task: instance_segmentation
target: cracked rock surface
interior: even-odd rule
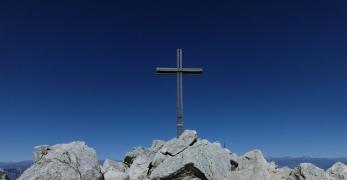
[[[35,147],[33,158],[35,163],[21,175],[20,180],[347,180],[347,166],[342,163],[336,163],[326,171],[323,170],[310,163],[303,163],[292,169],[285,167],[280,168],[273,162],[267,162],[260,150],[253,150],[239,156],[228,149],[222,147],[220,143],[198,138],[196,131],[190,130],[185,130],[180,137],[172,139],[168,141],[154,140],[151,146],[147,148],[143,147],[137,147],[130,150],[125,156],[123,162],[120,162],[106,159],[101,167],[98,163],[95,151],[83,142],[74,142],[67,144],[60,144],[52,146],[44,145]]]
[[[157,166],[153,170],[150,176],[153,179],[166,179],[174,174],[176,174],[182,169],[186,169],[186,171],[191,171],[191,169],[196,169],[191,172],[194,176],[203,179],[217,180],[221,179],[225,179],[230,175],[232,167],[231,161],[235,161],[231,155],[226,151],[211,143],[206,140],[200,140],[190,146],[180,153],[174,156],[169,156],[165,159]],[[189,169],[185,168],[186,166],[191,168]]]
[[[127,168],[127,166],[125,163],[121,162],[114,161],[112,160],[106,159],[104,162],[103,166],[101,167],[104,178],[104,179],[111,180],[127,180],[129,179],[129,175],[125,172]]]
[[[290,177],[287,179],[294,180],[328,180],[329,178],[327,174],[324,170],[317,167],[310,163],[301,163],[295,168],[294,168],[290,174]]]
[[[102,176],[97,159],[95,150],[87,146],[84,142],[77,141],[67,144],[59,144],[52,146],[47,146],[47,145],[35,147],[34,154],[34,164],[21,175],[17,180],[61,180],[97,180],[102,179]]]
[[[336,162],[338,163],[335,163],[332,167],[327,170],[327,172],[329,176],[338,180],[346,180],[347,178],[347,165],[344,164],[340,162]]]

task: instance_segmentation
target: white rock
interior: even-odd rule
[[[157,153],[156,153],[152,160],[151,165],[151,166],[156,167],[166,159],[169,158],[169,155],[164,154],[160,152],[159,152]]]
[[[144,179],[147,175],[152,162],[155,156],[158,151],[164,147],[165,141],[159,140],[154,140],[151,147],[149,148],[138,147],[131,150],[131,151],[126,154],[126,157],[124,161],[125,163],[130,165],[129,170],[128,168],[126,172],[128,173],[129,177],[131,180],[140,179]]]
[[[192,130],[186,130],[178,137],[180,138],[175,138],[167,142],[161,150],[162,153],[164,154],[168,154],[172,156],[174,156],[181,152],[194,143],[197,139],[197,135],[196,131]]]
[[[336,162],[338,163],[335,163],[332,167],[327,170],[328,175],[332,178],[335,178],[337,180],[347,180],[347,165],[344,164],[340,162]]]
[[[112,171],[125,172],[127,168],[126,164],[122,162],[115,161],[108,159],[106,159],[103,164],[103,169],[106,173],[108,171]]]
[[[177,178],[177,179],[186,177],[193,178],[207,179],[212,180],[222,180],[227,178],[233,168],[231,162],[233,157],[227,152],[221,148],[205,140],[198,140],[194,145],[187,147],[185,150],[174,156],[167,156],[167,158],[156,167],[152,169],[150,176],[151,179],[173,179]]]
[[[262,154],[263,153],[259,150],[254,150],[249,152],[248,152],[244,155],[239,158],[239,169],[252,169],[255,167],[262,167],[266,168],[268,165],[267,161],[266,160]]]
[[[278,168],[274,162],[272,162],[268,163],[264,157],[260,150],[253,150],[238,158],[238,160],[239,166],[232,173],[232,174],[229,179],[236,180],[280,180],[287,179],[291,170],[291,169],[286,167],[282,168]]]
[[[292,171],[289,178],[291,180],[328,180],[328,177],[324,170],[317,167],[310,163],[301,163],[301,164],[292,170]]]
[[[211,143],[219,147],[220,148],[222,148],[222,146],[220,142],[218,141],[213,142]]]
[[[149,166],[151,162],[151,160],[148,156],[144,154],[137,157],[133,162],[130,167],[127,171],[131,180],[144,179],[147,175],[149,170]]]
[[[292,170],[293,169],[291,169],[287,167],[283,167],[281,168],[277,168],[271,169],[273,168],[268,169],[269,172],[271,177],[269,178],[272,180],[279,180],[288,179],[289,175]]]
[[[41,146],[36,146],[34,147],[33,158],[33,162],[37,162],[37,161],[41,160],[42,157],[46,155],[47,155],[49,149],[49,145],[39,145]]]
[[[161,140],[153,140],[152,145],[150,148],[152,150],[150,151],[157,152],[164,146],[166,142]]]
[[[270,180],[271,176],[268,170],[269,165],[263,156],[260,150],[254,150],[249,152],[244,155],[239,157],[238,162],[238,166],[236,170],[231,173],[230,179],[241,180]]]
[[[97,180],[102,178],[102,174],[101,174],[97,159],[95,150],[87,146],[84,142],[77,141],[72,143],[64,144],[58,144],[47,148],[47,152],[43,153],[41,157],[36,155],[40,154],[36,151],[41,151],[42,148],[35,147],[34,157],[36,162],[19,177],[18,180],[38,180],[36,179],[45,180],[57,179],[72,180]]]
[[[238,180],[270,180],[271,176],[269,172],[263,169],[259,168],[255,168],[253,169],[245,169],[233,172],[229,178],[227,179]]]
[[[114,171],[107,171],[104,175],[104,180],[129,180],[129,178],[128,174],[124,172]]]
[[[347,180],[347,166],[342,163],[336,163],[330,168],[326,172],[310,163],[303,163],[293,169],[286,167],[280,168],[273,162],[268,163],[264,157],[260,150],[254,150],[247,153],[242,156],[238,156],[227,149],[217,142],[212,143],[205,139],[198,139],[196,131],[185,130],[179,138],[174,138],[169,141],[154,140],[150,148],[138,147],[134,148],[125,155],[124,163],[106,159],[102,167],[98,164],[95,151],[84,144],[84,142],[74,142],[67,144],[60,144],[52,146],[44,145],[36,146],[33,155],[34,164],[22,174],[19,180],[110,180],[156,180],[160,179],[173,180]],[[0,180],[7,180],[3,170],[0,169]]]
[[[102,169],[104,175],[104,179],[107,180],[128,180],[129,178],[128,174],[126,173],[127,167],[127,165],[122,162],[113,161],[113,160],[106,159],[103,164]]]
[[[146,148],[142,147],[136,147],[130,150],[130,151],[126,153],[124,160],[124,163],[130,167],[134,160],[139,156],[144,154],[148,154],[149,152],[150,151]]]

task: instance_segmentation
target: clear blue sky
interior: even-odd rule
[[[33,145],[64,143],[76,140],[83,140],[96,149],[100,159],[110,158],[121,159],[127,150],[138,145],[149,146],[152,139],[169,139],[175,136],[176,90],[175,76],[155,76],[155,66],[175,66],[176,47],[183,48],[183,65],[189,67],[204,67],[204,75],[184,78],[185,113],[186,128],[197,130],[201,137],[224,142],[234,152],[241,154],[258,147],[268,156],[303,156],[326,157],[347,156],[347,10],[346,1],[340,0],[240,1],[179,1],[107,1],[26,1],[6,0],[0,2],[0,138],[0,161],[14,161],[30,159]]]

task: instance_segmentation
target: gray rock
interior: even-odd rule
[[[249,152],[248,152],[244,155],[240,157],[239,156],[238,162],[239,160],[239,168],[237,169],[252,169],[258,167],[267,168],[268,164],[266,160],[262,154],[263,153],[259,150],[254,150]]]
[[[168,141],[154,140],[150,148],[137,147],[125,154],[124,163],[106,159],[103,166],[98,165],[95,151],[84,144],[84,142],[74,142],[67,144],[60,144],[52,146],[44,145],[35,147],[33,155],[34,164],[23,173],[19,180],[63,180],[137,180],[245,180],[347,180],[347,166],[342,163],[336,163],[330,168],[326,172],[310,163],[303,163],[293,169],[286,167],[278,168],[274,162],[267,162],[260,150],[254,150],[247,153],[242,156],[238,156],[227,149],[217,142],[212,143],[207,140],[202,139],[198,139],[196,131],[187,130],[178,138],[174,138]],[[0,180],[7,180],[4,172],[0,170]]]
[[[243,180],[270,180],[271,176],[269,172],[268,171],[269,168],[272,168],[272,165],[267,163],[260,150],[254,150],[249,152],[244,155],[239,157],[238,162],[238,167],[232,172],[230,178],[228,179]]]
[[[231,174],[227,179],[238,180],[270,180],[271,176],[266,170],[259,168],[256,168],[252,169],[245,169],[237,171]]]
[[[154,140],[151,147],[149,148],[138,147],[133,149],[128,153],[126,154],[125,163],[130,164],[129,167],[126,172],[128,173],[130,179],[132,180],[139,179],[145,179],[149,171],[149,166],[150,168],[152,166],[152,162],[155,156],[161,148],[163,148],[165,141],[159,140]]]
[[[106,159],[103,164],[102,169],[103,167],[103,171],[107,172],[108,171],[112,171],[125,172],[127,168],[127,165],[125,163],[111,160],[110,159]]]
[[[128,180],[129,178],[128,174],[126,173],[127,169],[127,165],[122,162],[115,161],[107,159],[106,159],[102,167],[102,172],[104,176],[104,180]]]
[[[4,170],[0,168],[0,180],[9,180],[9,179]]]
[[[301,164],[292,170],[288,179],[291,180],[328,180],[328,177],[324,170],[317,167],[310,163],[301,163]]]
[[[331,179],[335,178],[337,180],[347,180],[347,165],[344,164],[340,162],[336,162],[338,163],[335,163],[332,167],[327,170],[327,172]]]
[[[95,150],[87,146],[84,142],[77,141],[72,143],[64,144],[58,144],[50,147],[44,146],[40,146],[35,148],[34,156],[34,160],[36,160],[33,165],[24,172],[17,180],[38,180],[36,179],[45,180],[57,179],[72,180],[95,180],[102,179],[101,171],[97,161],[96,154]],[[43,149],[47,149],[45,153],[41,153]]]
[[[39,146],[35,146],[34,148],[33,157],[33,161],[34,163],[42,159],[42,156],[43,158],[46,154],[47,155],[49,149],[49,145],[41,145]]]
[[[161,140],[153,140],[152,145],[150,148],[152,150],[150,151],[157,152],[164,146],[166,142]]]
[[[149,152],[149,150],[143,147],[136,147],[130,150],[130,151],[126,153],[124,160],[124,163],[130,167],[135,159],[139,156],[144,154],[148,154]]]
[[[104,180],[129,180],[129,176],[128,174],[124,172],[114,171],[107,171],[104,175]]]
[[[149,169],[151,161],[151,158],[145,154],[138,156],[133,162],[127,172],[128,173],[131,180],[144,179],[148,174]]]
[[[277,168],[272,168],[268,169],[268,170],[270,174],[270,180],[281,180],[288,179],[290,172],[291,174],[292,169],[291,169],[287,167],[278,168],[276,167]]]
[[[166,159],[169,158],[169,155],[161,153],[162,152],[157,152],[159,153],[156,153],[152,160],[151,165],[152,167],[156,167]]]
[[[199,140],[193,144],[174,156],[169,156],[156,166],[151,168],[150,175],[150,179],[173,179],[194,178],[214,180],[222,180],[227,178],[230,174],[231,170],[237,166],[237,163],[228,152],[216,145],[205,140]]]
[[[231,175],[226,179],[237,180],[278,180],[287,179],[289,174],[291,171],[291,169],[284,167],[286,168],[278,168],[274,162],[272,162],[268,163],[260,150],[253,150],[240,157],[237,159],[238,165],[231,173]]]
[[[169,156],[174,156],[186,149],[188,147],[192,145],[197,139],[197,135],[196,131],[192,130],[186,130],[178,137],[180,138],[175,138],[169,141],[165,144],[163,148],[161,148],[161,153],[171,155]]]

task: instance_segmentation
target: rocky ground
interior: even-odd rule
[[[191,130],[186,130],[179,138],[175,138],[168,141],[154,140],[151,147],[147,148],[139,147],[134,148],[125,155],[123,162],[109,160],[105,160],[104,164],[100,166],[97,159],[95,150],[89,147],[83,142],[73,142],[66,144],[58,144],[53,146],[43,145],[35,147],[33,161],[33,165],[24,172],[18,179],[21,180],[153,180],[242,180],[347,180],[347,166],[342,163],[336,163],[330,168],[325,171],[309,163],[302,163],[292,169],[286,167],[278,168],[274,162],[267,162],[260,150],[253,150],[241,156],[239,156],[222,147],[219,143],[212,143],[207,140],[198,138],[196,132]],[[0,169],[0,180],[5,180],[6,176]]]

